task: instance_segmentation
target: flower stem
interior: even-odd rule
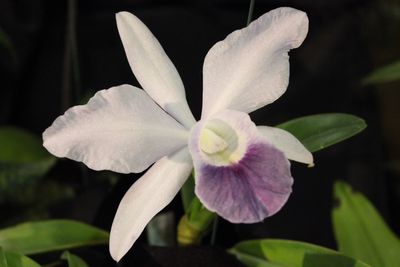
[[[79,59],[78,55],[77,28],[77,0],[67,0],[67,17],[66,26],[64,58],[63,74],[62,91],[61,95],[62,113],[73,104],[77,104],[81,99],[81,91]],[[84,186],[89,186],[88,177],[88,172],[86,167],[82,163],[81,168],[82,182]]]
[[[211,236],[211,240],[210,242],[211,246],[214,246],[215,244],[217,232],[218,224],[218,218],[219,220],[218,216],[215,216],[213,223],[213,226]]]
[[[185,246],[199,244],[201,240],[203,234],[201,230],[202,229],[197,229],[190,224],[188,220],[188,216],[184,215],[180,220],[179,224],[178,222],[177,237],[178,245],[183,246]]]
[[[78,103],[80,96],[80,76],[79,72],[78,51],[77,45],[76,22],[76,16],[77,18],[76,9],[76,0],[68,0],[67,5],[67,18],[66,27],[65,42],[63,75],[62,94],[62,111],[64,111],[74,103]],[[75,89],[73,93],[73,88]]]
[[[255,0],[250,0],[250,4],[248,14],[247,22],[246,26],[249,25],[252,20],[253,12],[254,10]]]

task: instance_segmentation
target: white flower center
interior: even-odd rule
[[[200,147],[203,152],[209,154],[214,154],[220,152],[224,150],[228,147],[228,143],[214,132],[207,128],[205,128],[201,131],[200,136]]]
[[[245,152],[246,148],[246,142],[244,136],[238,132],[234,130],[231,126],[226,123],[218,119],[214,119],[207,122],[202,129],[200,133],[199,144],[200,149],[204,157],[213,164],[218,166],[227,165],[239,162],[243,156]]]

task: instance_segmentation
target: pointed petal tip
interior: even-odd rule
[[[292,159],[288,158],[291,160],[294,160],[299,162],[308,165],[306,166],[310,168],[315,166],[314,162],[314,158],[312,153],[306,148],[304,147],[305,149],[304,154],[304,158],[302,160],[299,158],[296,160],[297,159]]]
[[[112,227],[111,227],[109,243],[109,250],[110,254],[114,261],[119,262],[120,262],[123,257],[127,254],[141,234],[145,226],[139,228],[142,228],[134,235],[130,235],[128,232],[120,231],[121,229],[113,223]],[[128,238],[123,238],[122,236],[126,237]]]
[[[113,252],[110,248],[110,254],[113,260],[117,263],[122,259],[122,256],[118,256],[118,254],[113,253]]]
[[[110,244],[109,251],[112,258],[115,262],[119,263],[121,260],[129,250],[131,246],[128,246],[127,248],[115,246],[116,245],[111,245],[115,242],[111,242],[111,240],[110,239]]]
[[[116,13],[115,14],[115,15],[117,19],[122,18],[125,16],[134,16],[133,14],[127,11],[121,11]]]
[[[308,167],[314,167],[315,165],[313,156],[311,152],[309,152],[309,156],[310,158],[309,162],[306,163],[308,163]]]
[[[120,11],[115,14],[116,21],[117,23],[117,27],[120,32],[120,35],[123,30],[122,28],[125,27],[133,27],[138,28],[136,27],[141,27],[145,26],[141,20],[138,17],[131,13],[127,11]]]

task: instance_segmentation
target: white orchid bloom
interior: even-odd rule
[[[149,221],[173,199],[195,167],[195,192],[205,207],[233,223],[249,223],[258,222],[275,213],[284,205],[290,194],[293,181],[288,159],[312,165],[313,158],[310,152],[291,134],[281,129],[265,126],[256,126],[250,119],[248,113],[273,102],[285,92],[289,78],[289,63],[288,50],[299,47],[305,38],[308,30],[308,21],[306,13],[290,8],[278,8],[265,14],[243,29],[235,31],[213,46],[206,56],[203,68],[204,82],[202,119],[196,122],[187,104],[184,88],[179,74],[159,43],[146,26],[135,16],[127,12],[121,12],[116,15],[118,29],[131,68],[144,90],[130,85],[122,85],[97,92],[86,105],[72,107],[61,116],[43,133],[44,145],[52,154],[83,162],[93,170],[110,170],[121,173],[139,173],[155,163],[128,191],[121,201],[111,229],[110,253],[117,262],[123,257],[137,239]]]

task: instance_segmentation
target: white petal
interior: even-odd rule
[[[290,133],[282,129],[277,128],[273,127],[263,126],[258,126],[257,128],[266,139],[268,143],[272,144],[278,149],[283,152],[288,159],[293,160],[299,162],[308,164],[312,166],[313,164],[313,157],[312,155],[297,138]]]
[[[140,172],[144,170],[157,160],[176,151],[186,145],[188,133],[184,127],[167,114],[142,90],[129,85],[123,85],[97,92],[86,105],[73,107],[66,111],[64,115],[58,117],[50,127],[43,133],[44,145],[49,152],[59,157],[64,157],[83,162],[90,168],[96,170],[110,170],[122,173]]]
[[[146,26],[137,17],[130,13],[126,12],[121,12],[116,15],[118,30],[131,68],[139,82],[149,95],[166,111],[172,116],[186,127],[189,128],[196,122],[189,108],[186,100],[184,87],[180,77],[175,67],[168,57],[158,41]]]
[[[111,231],[110,240],[110,253],[114,260],[119,261],[129,250],[140,235],[149,221],[170,202],[171,202],[182,186],[190,174],[192,169],[192,162],[187,148],[184,148],[172,156],[164,158],[157,162],[130,188],[121,201],[114,219]]]
[[[227,36],[225,40],[217,43],[211,48],[206,57],[203,68],[204,81],[203,104],[202,118],[224,109],[232,109],[248,113],[274,101],[284,93],[288,85],[289,73],[289,62],[288,51],[293,48],[297,48],[304,40],[308,31],[308,19],[306,13],[290,8],[278,8],[263,15],[244,29],[235,31]]]

